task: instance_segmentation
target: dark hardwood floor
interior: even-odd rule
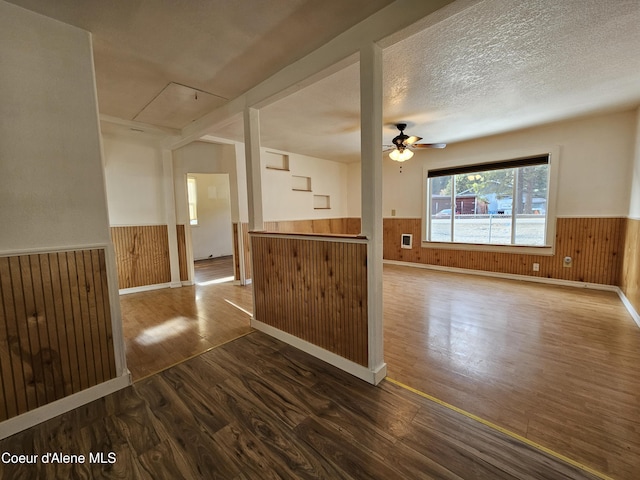
[[[35,464],[0,463],[0,479],[104,478],[185,479],[345,478],[400,479],[591,479],[598,478],[385,380],[376,388],[257,331],[143,380],[123,390],[1,441],[0,452],[40,456]],[[84,462],[68,464],[41,462],[42,456],[49,452],[87,456]],[[115,453],[115,463],[90,463],[90,454],[102,453],[106,461]]]
[[[385,264],[384,279],[385,354],[389,377],[506,429],[613,478],[636,480],[640,464],[640,333],[615,293],[431,271]],[[249,315],[231,304],[239,305],[249,313],[252,309],[251,288],[222,283],[122,296],[128,363],[135,381],[250,332]]]

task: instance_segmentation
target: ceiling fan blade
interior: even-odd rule
[[[403,144],[406,145],[412,145],[416,142],[422,139],[422,137],[413,136],[409,136],[406,140],[403,141]]]
[[[385,153],[393,150],[397,148],[394,146],[384,145],[383,148],[383,153]]]
[[[447,144],[444,143],[418,144],[417,143],[410,146],[413,148],[431,148],[440,149],[445,148]]]

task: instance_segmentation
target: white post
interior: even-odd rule
[[[382,244],[383,231],[382,214],[382,60],[382,49],[373,43],[361,49],[360,54],[361,139],[361,161],[362,234],[367,237],[368,304],[368,326],[369,368],[372,373],[372,383],[377,384],[386,376],[386,365],[383,358],[383,333],[382,266],[383,253]]]
[[[260,140],[259,110],[247,106],[244,111],[245,156],[247,176],[249,231],[264,230],[261,179]]]
[[[167,149],[162,149],[163,173],[163,181],[165,205],[165,220],[167,225],[170,268],[170,284],[171,288],[181,287],[177,238],[176,213],[174,183],[173,168],[173,160],[172,151]]]

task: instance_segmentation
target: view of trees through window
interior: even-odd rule
[[[547,156],[478,166],[429,172],[428,185],[428,216],[427,239],[434,242],[536,246],[545,246],[546,234],[549,167]]]

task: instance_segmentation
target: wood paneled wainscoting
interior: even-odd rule
[[[189,276],[189,270],[187,260],[186,237],[185,225],[179,224],[176,227],[177,240],[178,256],[179,264],[180,280],[183,282],[188,280]]]
[[[298,338],[364,367],[368,366],[367,268],[367,245],[364,239],[353,237],[328,237],[257,233],[252,233],[251,237],[254,279],[253,286],[255,301],[254,319],[275,329]]]
[[[269,232],[288,233],[316,234],[349,235],[356,235],[360,234],[361,228],[361,219],[354,217],[342,217],[338,218],[277,221],[264,222],[264,229]],[[243,251],[245,270],[245,278],[249,279],[252,278],[248,223],[240,223],[242,239]],[[239,244],[238,233],[238,224],[234,222],[233,227],[234,236],[235,266],[236,279],[240,278]]]
[[[554,255],[539,255],[431,248],[424,248],[419,245],[422,235],[422,220],[418,218],[401,219],[393,218],[384,218],[384,259],[408,262],[510,274],[524,275],[606,285],[618,285],[620,276],[624,243],[625,218],[558,218],[556,226],[556,242]],[[400,243],[402,233],[413,233],[413,249],[402,249]],[[573,258],[572,268],[563,268],[563,259],[566,255]],[[534,262],[539,264],[539,272],[534,272],[531,266]]]
[[[245,279],[251,279],[252,277],[251,259],[248,223],[233,223],[234,260],[235,279],[241,279],[241,266],[244,265]],[[243,262],[241,264],[241,254]]]
[[[123,289],[149,285],[168,283],[171,281],[171,272],[169,259],[168,230],[166,225],[148,225],[146,226],[123,226],[111,227],[111,234],[115,250],[118,275],[119,288]]]
[[[163,284],[171,282],[171,271],[167,225],[146,225],[144,226],[117,226],[111,227],[111,235],[116,254],[119,288],[123,289]],[[180,281],[187,281],[189,271],[187,263],[185,225],[176,225],[176,231],[180,277]]]
[[[83,250],[19,255],[0,257],[0,421],[6,420],[116,377],[112,328],[104,249],[87,249]]]
[[[635,310],[640,315],[640,220],[636,219],[628,219],[626,225],[624,240],[624,247],[621,271],[620,288]]]
[[[275,221],[265,222],[264,226],[266,230],[270,232],[289,233],[323,234],[344,235],[359,235],[361,227],[361,218],[341,217],[339,218],[319,219],[299,220]]]

